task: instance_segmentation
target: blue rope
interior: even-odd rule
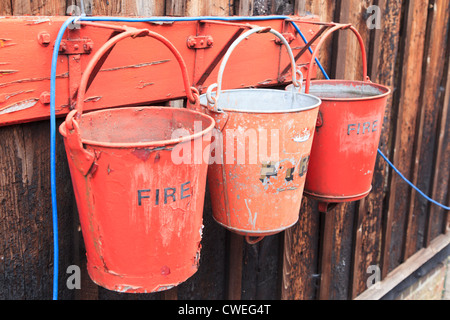
[[[450,207],[437,202],[429,197],[420,190],[412,183],[405,177],[403,175],[388,159],[381,151],[382,150],[378,149],[378,154],[382,155],[381,156],[394,170],[404,181],[414,189],[422,196],[429,201],[441,207],[446,210],[450,210]]]
[[[307,40],[297,25],[292,21],[291,22],[291,23],[298,33],[302,39],[305,43],[306,45],[308,42]],[[331,80],[330,79],[323,67],[319,61],[317,57],[316,56],[315,61],[323,74],[326,78],[327,80]],[[313,52],[311,48],[312,47],[308,47],[309,52],[312,54]]]
[[[57,210],[56,187],[56,151],[55,153],[56,145],[56,131],[55,108],[55,95],[56,69],[60,44],[64,33],[67,27],[76,18],[70,18],[64,22],[60,29],[56,39],[52,57],[50,84],[50,139],[50,158],[51,180],[52,211],[53,228],[54,250],[53,277],[53,300],[58,300],[58,284],[59,262],[58,228],[58,215]]]

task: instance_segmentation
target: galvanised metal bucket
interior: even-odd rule
[[[218,83],[210,86],[206,94],[200,96],[201,104],[216,121],[218,129],[213,134],[211,161],[208,172],[208,180],[214,219],[220,224],[229,230],[245,236],[249,243],[255,243],[265,236],[274,234],[293,226],[298,220],[302,196],[320,99],[310,95],[270,89],[242,89],[221,91],[222,74],[229,56],[238,43],[253,33],[270,32],[280,38],[285,45],[291,58],[293,82],[297,84],[295,61],[287,41],[277,31],[265,28],[255,28],[241,35],[232,45],[224,57],[218,74]],[[217,86],[217,92],[211,92]]]
[[[350,25],[338,24],[327,32],[320,40],[311,58],[310,65],[315,61],[316,54],[327,37],[336,30],[349,28],[357,36],[361,49],[362,54],[364,81],[338,80],[319,80],[311,81],[309,71],[303,91],[322,99],[312,148],[308,174],[305,187],[305,194],[322,202],[334,203],[358,200],[366,196],[370,192],[377,153],[383,122],[385,108],[390,91],[388,87],[373,83],[368,79],[366,58],[363,40],[355,28]],[[290,92],[294,86],[290,85],[285,89]]]
[[[189,85],[186,66],[177,50],[163,37],[148,30],[129,29],[109,40],[96,52],[82,76],[78,94],[76,109],[69,113],[65,121],[60,127],[60,133],[63,135],[87,254],[87,266],[90,277],[97,284],[108,289],[123,292],[153,292],[168,289],[186,280],[197,271],[201,246],[203,205],[208,161],[185,164],[174,164],[171,150],[180,145],[192,148],[198,144],[208,152],[214,120],[209,116],[189,109],[160,107],[132,107],[108,109],[83,114],[83,104],[88,80],[97,63],[107,51],[119,41],[127,37],[150,36],[164,43],[176,57],[182,69],[185,87],[190,102],[198,105],[199,97]],[[174,133],[179,129],[190,133],[181,137]]]

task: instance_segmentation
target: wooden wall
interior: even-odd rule
[[[229,233],[212,221],[209,194],[206,195],[204,214],[205,230],[199,271],[190,279],[176,288],[157,294],[121,294],[108,291],[93,284],[85,272],[85,257],[62,140],[57,138],[57,168],[60,256],[60,299],[352,299],[367,289],[367,268],[371,265],[380,266],[383,279],[420,249],[426,247],[438,236],[449,232],[450,220],[447,212],[427,202],[400,179],[380,157],[377,161],[372,193],[362,201],[339,205],[327,214],[318,212],[318,203],[304,197],[298,224],[283,233],[266,238],[256,245],[249,245],[239,236]],[[311,0],[149,0],[85,0],[86,13],[96,15],[172,15],[176,16],[298,14],[310,12],[319,16],[325,21],[350,22],[359,30],[365,41],[369,62],[369,74],[372,81],[390,86],[392,91],[386,110],[380,148],[394,163],[403,174],[439,202],[449,204],[450,154],[448,108],[450,102],[449,29],[450,3],[446,0],[364,0],[315,1]],[[43,121],[0,128],[0,299],[50,299],[52,288],[52,238],[49,161],[49,122]],[[329,74],[335,78],[362,79],[361,61],[357,43],[350,33],[342,32],[329,41],[320,54],[320,60]],[[64,15],[68,7],[77,1],[38,0],[0,0],[0,15]],[[67,277],[65,270],[71,264],[78,264],[83,269],[82,290],[68,290],[65,285]],[[381,14],[381,29],[369,29],[365,22],[372,16],[365,11],[372,5],[379,6]]]

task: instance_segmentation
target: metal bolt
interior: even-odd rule
[[[207,36],[207,46],[212,46],[213,44],[213,38],[209,36],[208,38]]]
[[[84,51],[87,52],[91,52],[93,48],[93,42],[91,41],[87,41],[83,46]]]
[[[63,40],[60,44],[59,51],[61,52],[65,52],[67,48],[66,42],[64,41]]]
[[[189,38],[188,36],[187,43],[188,48],[194,48],[196,45],[196,41],[194,37],[190,36]]]
[[[38,34],[38,40],[39,44],[43,46],[47,46],[49,45],[51,41],[51,37],[49,33],[45,31],[43,31]]]
[[[78,50],[79,49],[79,45],[78,44],[74,44],[74,50]]]
[[[40,98],[40,102],[43,104],[50,104],[50,93],[46,91],[45,91],[41,93]]]
[[[161,269],[161,274],[164,275],[168,275],[172,272],[170,272],[170,268],[168,266],[164,265]]]

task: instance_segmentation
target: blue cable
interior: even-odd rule
[[[421,195],[426,199],[431,202],[441,207],[446,210],[450,210],[450,207],[445,205],[441,204],[434,200],[429,197],[420,190],[412,183],[405,177],[403,175],[388,159],[381,151],[381,150],[378,149],[378,152],[381,156],[394,170],[398,175],[414,189]]]
[[[59,31],[54,47],[52,58],[50,84],[50,132],[50,153],[52,208],[53,229],[54,249],[54,263],[53,286],[53,300],[58,300],[58,285],[59,259],[57,207],[56,190],[56,176],[55,172],[56,160],[56,146],[55,93],[56,69],[60,44],[64,33],[68,26],[76,20],[83,21],[98,21],[121,22],[164,22],[187,21],[212,20],[221,21],[238,21],[243,20],[254,21],[284,19],[290,19],[290,16],[275,15],[277,16],[247,16],[221,17],[211,16],[189,17],[163,17],[141,18],[109,17],[88,17],[83,15],[78,17],[70,17],[64,22]],[[431,199],[406,179],[384,155],[378,148],[378,152],[398,174],[425,198],[449,211],[450,208],[442,205]],[[306,44],[307,40],[299,28],[294,21],[290,21],[292,25]],[[327,80],[331,80],[317,58],[315,58],[316,63]],[[314,52],[308,48],[310,53]]]
[[[296,30],[305,43],[306,45],[308,42],[307,40],[299,28],[294,22],[295,21],[290,21],[293,26]],[[317,57],[316,56],[315,61],[323,74],[326,78],[327,80],[331,80],[330,79],[323,67],[319,61]],[[312,47],[308,47],[309,52],[312,54],[313,52],[311,48]]]
[[[60,29],[56,39],[52,57],[50,84],[50,141],[50,154],[51,184],[52,208],[53,231],[54,249],[53,280],[53,300],[58,300],[58,284],[59,262],[58,228],[57,200],[56,197],[56,169],[55,171],[56,163],[56,131],[55,108],[55,95],[56,69],[60,44],[64,33],[67,27],[76,18],[70,18],[64,22]]]

